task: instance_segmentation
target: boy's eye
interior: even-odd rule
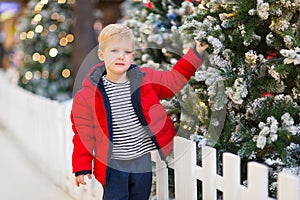
[[[125,53],[130,54],[133,52],[131,51],[125,51]]]
[[[111,52],[117,52],[117,50],[113,49],[112,48]]]

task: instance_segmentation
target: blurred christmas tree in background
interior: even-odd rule
[[[177,127],[191,134],[191,139],[197,141],[199,145],[208,145],[216,147],[220,156],[223,152],[231,152],[239,155],[242,159],[242,181],[246,186],[246,163],[250,161],[257,161],[270,167],[270,196],[276,196],[276,179],[279,172],[284,171],[300,176],[300,67],[300,17],[300,3],[296,0],[212,0],[192,1],[153,0],[140,2],[128,1],[125,5],[129,18],[124,22],[132,28],[137,39],[136,63],[160,69],[169,69],[185,51],[189,47],[193,45],[195,37],[200,36],[201,41],[209,44],[207,62],[197,72],[187,88],[175,99],[163,102],[168,109]],[[221,156],[218,160],[221,166]],[[190,118],[190,122],[185,121]]]
[[[19,43],[16,48],[16,53],[17,55],[21,54],[22,59],[18,67],[20,76],[19,83],[20,86],[34,93],[56,100],[62,101],[70,98],[72,89],[71,68],[72,68],[71,63],[72,43],[74,39],[74,35],[71,33],[73,21],[73,6],[75,2],[74,0],[30,0],[27,7],[25,16],[21,18],[17,26],[18,29]]]

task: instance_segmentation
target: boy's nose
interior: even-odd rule
[[[121,52],[118,57],[120,59],[124,59],[124,54],[125,53]]]

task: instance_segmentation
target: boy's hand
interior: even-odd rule
[[[87,184],[84,180],[84,176],[85,176],[83,173],[82,175],[76,176],[75,179],[75,183],[78,188],[80,185],[80,184],[83,185],[87,185]],[[86,174],[86,176],[89,177],[87,178],[91,180],[92,178],[91,174]]]
[[[204,44],[199,41],[199,40],[195,38],[196,48],[197,52],[202,55],[204,51],[208,48],[209,45],[208,44]]]

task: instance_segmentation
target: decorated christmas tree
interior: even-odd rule
[[[210,124],[202,124],[202,128],[199,132],[201,144],[215,145],[219,150],[219,152],[228,151],[238,154],[242,158],[244,170],[247,162],[253,160],[266,164],[270,167],[270,194],[275,196],[277,174],[281,171],[287,171],[296,175],[300,175],[300,119],[299,115],[300,103],[300,48],[300,21],[299,16],[300,6],[298,1],[273,0],[269,1],[258,0],[248,1],[243,0],[217,1],[203,0],[194,14],[188,17],[180,30],[185,36],[191,40],[196,36],[200,36],[202,41],[211,45],[208,50],[210,63],[200,68],[194,78],[200,83],[196,91],[200,93],[206,105],[207,113],[211,114],[215,112],[224,111],[224,123],[210,114]],[[208,127],[212,127],[219,137],[214,141],[209,137],[210,133]],[[213,127],[222,125],[222,129]]]
[[[25,15],[20,20],[17,26],[18,30],[19,43],[16,49],[17,54],[21,54],[22,59],[20,65],[18,67],[20,76],[19,81],[20,86],[32,92],[43,96],[62,101],[70,98],[72,89],[71,68],[71,49],[74,36],[71,31],[73,22],[72,15],[72,8],[75,1],[73,0],[30,0],[27,7]]]
[[[231,152],[239,155],[242,159],[242,183],[247,184],[246,169],[246,162],[255,161],[265,164],[270,167],[270,196],[276,196],[276,179],[279,172],[284,171],[300,176],[300,67],[300,18],[300,3],[296,0],[214,0],[188,1],[154,0],[137,3],[132,3],[131,14],[126,22],[136,33],[138,52],[136,56],[136,62],[160,69],[167,69],[184,53],[186,49],[194,44],[194,39],[198,38],[204,43],[209,43],[207,61],[197,72],[187,88],[174,100],[164,102],[180,131],[191,134],[190,138],[198,142],[200,148],[204,145],[214,146],[220,155],[224,152]],[[219,162],[221,164],[221,156]]]

